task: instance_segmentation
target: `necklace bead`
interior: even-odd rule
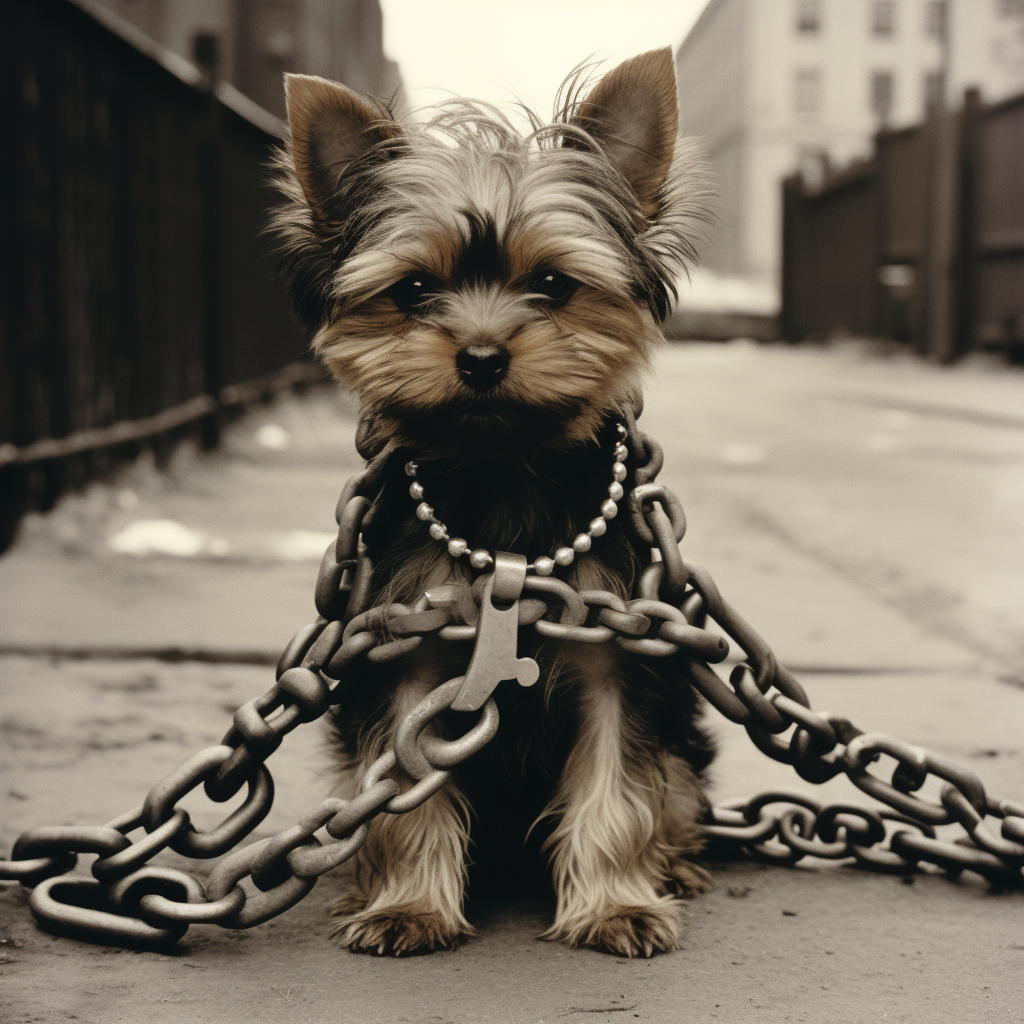
[[[628,474],[625,462],[628,456],[628,450],[623,442],[629,436],[623,424],[616,424],[619,439],[614,446],[614,460],[611,471],[612,481],[605,492],[609,495],[599,506],[600,515],[589,522],[587,530],[576,535],[571,544],[558,546],[553,556],[541,555],[528,566],[539,576],[550,576],[556,566],[567,567],[573,563],[577,555],[591,550],[593,539],[606,534],[608,521],[618,515],[618,503],[624,496],[623,482]],[[405,464],[404,473],[413,480],[409,486],[409,494],[418,504],[415,511],[416,518],[429,524],[429,534],[432,539],[446,544],[449,555],[457,559],[469,554],[469,563],[474,569],[485,570],[494,564],[494,556],[483,548],[470,551],[468,542],[463,538],[450,536],[444,523],[436,518],[434,508],[424,500],[426,490],[417,478],[419,466],[414,459]]]
[[[476,549],[470,554],[469,561],[471,566],[476,569],[481,570],[487,568],[493,564],[494,560],[490,553],[483,549]]]

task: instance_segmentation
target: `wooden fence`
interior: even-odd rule
[[[792,341],[843,333],[892,337],[945,361],[979,348],[1003,350],[1016,359],[1024,358],[1024,94],[987,107],[971,89],[958,113],[937,113],[922,125],[878,134],[872,158],[829,177],[821,187],[811,191],[797,175],[783,184],[783,265],[781,334]]]
[[[0,224],[5,266],[0,278],[0,551],[9,540],[24,509],[49,506],[62,491],[110,469],[147,442],[164,451],[184,432],[200,432],[207,446],[216,442],[222,409],[241,398],[311,375],[306,342],[294,321],[263,230],[273,195],[266,183],[266,163],[285,126],[229,87],[151,43],[91,0],[14,0],[6,5],[0,43],[0,114],[5,154],[0,163]]]

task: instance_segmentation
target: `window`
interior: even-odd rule
[[[798,33],[815,34],[821,30],[821,7],[820,0],[797,0],[796,9],[796,25]]]
[[[881,37],[891,37],[895,34],[896,20],[896,5],[895,0],[874,0],[871,9],[871,28],[873,35]]]
[[[797,113],[804,114],[813,114],[819,112],[821,105],[821,71],[816,68],[802,68],[796,70],[794,84],[794,107]]]
[[[926,113],[936,110],[943,104],[945,91],[945,76],[943,70],[939,69],[925,73],[924,80],[924,108]]]
[[[926,9],[926,21],[925,28],[927,36],[940,40],[945,40],[947,31],[948,7],[947,0],[929,0]]]
[[[870,89],[870,103],[871,109],[882,126],[887,124],[891,116],[894,103],[894,77],[892,71],[877,71],[872,74]]]

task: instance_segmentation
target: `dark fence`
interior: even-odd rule
[[[46,507],[64,490],[107,470],[148,442],[165,451],[182,432],[201,431],[207,445],[215,443],[223,408],[245,395],[272,388],[278,378],[301,379],[307,346],[291,315],[263,229],[273,194],[266,184],[266,164],[285,126],[225,85],[205,89],[203,74],[115,21],[87,0],[13,0],[4,6],[0,53],[2,131],[5,154],[0,163],[0,228],[6,264],[0,285],[0,551],[26,507]]]
[[[1017,347],[1024,346],[1024,98],[1024,94],[984,110],[976,102],[968,105],[966,132],[971,141],[966,174],[971,183],[967,225],[974,242],[968,253],[964,276],[970,291],[968,312],[977,343],[987,345],[1011,342]]]
[[[873,158],[831,176],[819,189],[809,189],[798,175],[783,184],[783,264],[781,333],[792,341],[841,333],[884,336],[902,341],[945,361],[977,348],[1000,349],[1019,359],[1024,355],[1024,95],[984,107],[976,91],[969,91],[960,113],[937,113],[924,124],[877,135]]]

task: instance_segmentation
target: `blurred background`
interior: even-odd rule
[[[402,114],[454,93],[548,112],[560,80],[581,61],[606,66],[652,47],[670,45],[676,55],[682,132],[701,139],[717,195],[701,266],[678,283],[679,300],[650,377],[643,423],[667,454],[662,480],[682,497],[690,525],[683,552],[712,572],[724,592],[800,676],[814,704],[975,768],[1000,797],[1024,794],[1024,0],[6,0],[0,13],[0,850],[26,828],[57,821],[94,824],[143,799],[150,785],[201,746],[219,741],[231,712],[267,685],[269,669],[293,632],[312,618],[317,564],[336,529],[333,515],[338,490],[361,463],[354,450],[356,408],[325,381],[296,325],[263,230],[275,194],[266,185],[266,163],[286,134],[282,73],[315,73],[383,97]],[[528,940],[537,922],[512,914],[460,953],[461,975],[418,966],[417,981],[390,994],[410,1001],[406,1019],[444,1005],[458,985],[472,1011],[430,1019],[550,1020],[589,1007],[608,984],[649,1019],[836,1019],[836,1007],[864,1007],[854,1019],[920,1020],[921,997],[947,1007],[948,1020],[1016,1020],[1021,988],[1018,903],[1002,896],[998,907],[918,877],[916,889],[882,878],[767,884],[758,864],[695,911],[685,955],[692,971],[660,958],[654,983],[631,980],[598,957],[560,950],[553,959]],[[194,1019],[193,1000],[167,964],[122,957],[118,970],[41,941],[14,887],[0,893],[0,952],[11,1002],[28,1020],[136,1018],[140,990],[152,1021]],[[378,969],[358,957],[344,962],[320,936],[327,928],[317,896],[280,925],[245,933],[249,1002],[237,1000],[233,957],[241,947],[206,929],[192,949],[222,949],[201,991],[217,1020],[296,1020],[295,1001],[314,991],[303,959],[291,974],[280,937],[344,989],[315,1020],[363,998],[354,1020],[392,1020],[373,1000]],[[328,785],[314,728],[298,732],[273,763],[280,799],[254,839],[289,825]],[[742,728],[712,722],[723,748],[711,780],[714,799],[739,797],[768,785],[809,788],[752,748]],[[825,785],[826,799],[863,799],[840,779]],[[207,825],[219,810],[196,800],[192,820]],[[898,957],[916,950],[915,984]],[[506,948],[524,947],[511,971]]]

